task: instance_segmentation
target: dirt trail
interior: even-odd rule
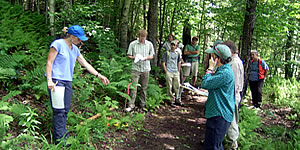
[[[136,133],[127,137],[121,145],[120,149],[131,150],[135,149],[138,150],[146,150],[150,149],[157,150],[170,150],[175,149],[182,150],[186,149],[193,150],[199,150],[203,149],[203,144],[205,132],[205,124],[206,120],[204,117],[204,104],[207,98],[208,97],[193,96],[192,100],[183,99],[182,101],[186,104],[184,107],[177,106],[175,109],[169,106],[164,106],[159,109],[153,113],[148,113],[145,120],[144,125],[145,130],[136,132]]]

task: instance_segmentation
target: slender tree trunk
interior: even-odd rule
[[[114,0],[113,3],[114,4],[113,7],[115,13],[111,14],[112,16],[113,14],[112,19],[112,30],[113,30],[115,35],[117,36],[118,34],[118,27],[117,25],[119,24],[117,20],[118,16],[119,17],[118,13],[119,15],[119,8],[120,10],[119,6],[120,0]],[[97,18],[98,20],[98,17]]]
[[[287,36],[287,41],[284,49],[285,55],[285,63],[286,61],[285,68],[285,77],[286,79],[294,77],[293,76],[293,69],[291,64],[292,58],[292,39],[294,32],[294,30],[293,30],[289,31],[289,32]]]
[[[163,9],[161,12],[161,6],[160,9],[160,27],[159,25],[160,29],[160,34],[159,41],[160,41],[158,50],[157,55],[158,59],[157,57],[157,66],[160,66],[161,53],[162,43],[161,43],[163,35],[163,30],[165,17],[166,5],[165,7],[166,3],[166,2],[167,1],[163,0]],[[160,6],[162,3],[162,1],[160,0]]]
[[[66,11],[68,15],[67,16],[64,20],[64,25],[62,26],[68,26],[70,18],[69,16],[71,16],[71,12],[69,10],[73,9],[72,8],[72,0],[65,0],[64,4],[64,8]]]
[[[245,74],[244,75],[244,81],[243,96],[245,93],[247,88],[248,74],[250,70],[250,58],[251,46],[253,35],[254,28],[256,17],[256,9],[257,1],[255,0],[247,0],[246,3],[246,7],[245,18],[243,28],[242,47],[242,58],[244,65]]]
[[[38,0],[36,0],[37,11],[39,15],[40,13],[40,3],[39,5],[40,1]]]
[[[48,0],[45,0],[45,17],[46,15],[45,19],[45,23],[48,24]]]
[[[132,0],[125,0],[124,3],[122,11],[122,14],[120,20],[120,48],[127,49],[128,45],[127,42],[128,44],[127,38],[128,40],[127,36],[128,28],[128,14],[131,1]]]
[[[147,23],[146,9],[146,0],[144,0],[143,3],[143,8],[144,10],[143,15],[144,17],[143,16],[144,20],[144,29],[146,29]]]
[[[49,20],[50,26],[51,36],[55,37],[56,33],[55,22],[55,14],[54,16],[55,12],[55,0],[49,0],[49,9],[51,16],[50,14]]]
[[[23,5],[24,11],[29,10],[29,6],[30,0],[24,0],[23,3]]]
[[[158,15],[157,11],[158,13],[158,0],[151,0],[149,4],[148,17],[148,29],[149,33],[148,36],[149,39],[153,44],[155,52],[158,53],[156,52],[157,48],[157,41],[156,43],[157,35],[157,27]],[[155,55],[153,64],[156,66],[157,66],[157,58]]]
[[[176,7],[174,7],[172,14],[171,22],[170,27],[170,33],[173,33],[174,20],[176,9]]]

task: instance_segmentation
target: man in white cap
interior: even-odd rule
[[[268,66],[264,60],[258,58],[258,52],[255,50],[251,50],[251,64],[249,78],[249,82],[252,98],[252,102],[255,108],[260,108],[262,100],[262,89],[264,85],[264,81],[267,76],[268,70],[269,72],[269,68]]]

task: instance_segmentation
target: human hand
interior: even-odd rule
[[[140,60],[143,61],[147,59],[147,57],[141,57]]]
[[[138,53],[135,57],[134,63],[136,63],[140,61],[141,59],[142,61],[143,56],[139,54]]]
[[[52,80],[48,80],[47,83],[48,89],[55,91],[55,87],[58,82],[58,80],[55,84]]]
[[[211,70],[213,70],[216,65],[217,60],[216,62],[212,56],[209,60],[209,65],[208,69]]]
[[[98,77],[102,82],[104,85],[108,85],[110,83],[108,79],[104,76],[103,75],[99,75]]]
[[[62,30],[63,33],[67,33],[68,31],[68,27],[64,27]]]

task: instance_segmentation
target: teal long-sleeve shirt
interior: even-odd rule
[[[202,82],[201,87],[208,90],[209,93],[207,101],[205,105],[206,110],[205,111],[205,117],[208,118],[219,116],[223,117],[226,121],[231,122],[232,122],[233,118],[233,115],[235,107],[235,94],[234,90],[235,86],[234,79],[234,74],[230,64],[225,64],[217,69],[214,75],[208,74],[206,74],[203,78]]]

